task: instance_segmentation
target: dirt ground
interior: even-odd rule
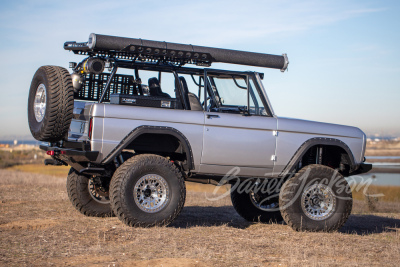
[[[358,266],[382,265],[387,266],[400,266],[400,203],[377,203],[377,209],[386,213],[369,213],[367,204],[362,201],[356,201],[353,208],[353,213],[346,224],[339,232],[325,233],[296,232],[284,224],[272,224],[250,223],[241,218],[234,210],[229,197],[216,201],[208,201],[206,196],[211,197],[212,186],[205,187],[205,193],[198,188],[187,186],[195,190],[188,191],[186,204],[179,218],[168,227],[145,228],[131,228],[124,225],[116,218],[101,218],[85,217],[73,208],[68,199],[65,187],[65,178],[60,177],[5,170],[0,170],[0,265],[5,266],[203,266]]]

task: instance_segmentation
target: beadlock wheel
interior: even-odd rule
[[[315,184],[310,187],[304,190],[301,198],[301,202],[302,208],[306,216],[314,220],[323,220],[328,218],[334,214],[336,207],[336,198],[331,188],[325,185],[321,184]]]
[[[283,220],[280,212],[279,205],[279,200],[278,196],[275,196],[273,192],[255,192],[252,190],[249,192],[245,192],[245,190],[240,190],[236,187],[231,189],[231,198],[232,204],[237,213],[242,217],[248,221],[252,222],[275,223],[279,222]]]
[[[140,209],[146,212],[152,213],[157,212],[161,210],[168,204],[169,200],[169,189],[168,184],[165,179],[161,176],[156,174],[147,174],[139,179],[136,183],[134,189],[135,201]]]
[[[278,209],[279,207],[279,199],[278,197],[272,198],[271,199],[269,195],[266,195],[260,194],[252,192],[248,195],[250,196],[251,203],[257,208],[264,211],[270,211],[273,209]]]
[[[350,186],[344,178],[338,171],[323,165],[312,164],[304,167],[292,177],[284,183],[280,192],[279,201],[279,205],[281,212],[283,218],[287,224],[297,231],[325,231],[330,232],[339,229],[346,221],[351,213],[352,207],[352,194]]]
[[[179,214],[184,206],[186,194],[185,182],[180,171],[175,164],[168,159],[159,155],[149,154],[141,154],[132,157],[125,161],[115,172],[111,180],[110,191],[111,206],[114,212],[122,222],[129,226],[140,227],[164,226],[170,224]]]
[[[109,191],[106,191],[106,189],[100,186],[96,185],[92,178],[88,182],[88,190],[90,195],[95,201],[100,203],[103,204],[110,204]]]
[[[111,208],[107,183],[101,184],[85,176],[80,174],[75,170],[71,168],[68,175],[67,180],[67,188],[68,196],[73,206],[81,213],[87,216],[102,217],[110,217],[114,216]]]

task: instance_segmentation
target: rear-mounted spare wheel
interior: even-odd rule
[[[64,68],[56,66],[41,66],[36,72],[32,80],[29,94],[28,105],[28,119],[30,130],[34,138],[40,141],[53,142],[61,140],[67,133],[72,119],[74,102],[73,97],[73,89],[71,77],[68,71]]]

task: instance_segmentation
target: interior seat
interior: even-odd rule
[[[203,109],[199,99],[194,93],[189,92],[188,87],[186,81],[184,77],[180,76],[179,79],[183,92],[190,107],[190,110],[197,111],[203,111]]]
[[[162,92],[159,81],[156,77],[152,77],[154,78],[149,78],[148,83],[149,88],[150,96],[167,98],[171,98],[169,94]]]

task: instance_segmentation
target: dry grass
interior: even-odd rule
[[[19,171],[31,173],[35,173],[49,175],[62,177],[66,177],[68,174],[70,167],[71,166],[55,166],[40,164],[28,164],[24,165],[15,165],[6,169],[10,170]]]
[[[65,188],[65,177],[51,176],[14,171],[0,170],[0,265],[28,266],[59,265],[80,266],[84,265],[97,266],[295,266],[305,265],[309,266],[376,265],[397,266],[400,260],[400,207],[398,203],[377,203],[378,210],[385,206],[388,213],[370,213],[364,201],[355,201],[353,212],[345,226],[337,233],[317,233],[295,232],[285,224],[271,224],[249,223],[236,214],[228,197],[215,201],[208,201],[205,195],[210,196],[213,186],[204,187],[208,193],[191,191],[189,186],[186,204],[179,218],[170,226],[144,229],[127,227],[116,218],[92,218],[83,216],[73,208],[68,199]],[[195,185],[192,190],[200,191],[201,185]]]
[[[0,168],[5,168],[10,167],[15,165],[28,164],[42,164],[45,158],[49,158],[44,151],[40,150],[38,147],[32,148],[21,149],[21,146],[16,148],[9,148],[5,149],[0,147]]]
[[[364,200],[366,194],[369,195],[383,194],[383,196],[379,197],[379,201],[390,202],[399,202],[400,204],[400,187],[398,186],[376,186],[372,185],[368,187],[367,188],[363,187],[358,190],[359,191],[353,190],[352,195],[353,193],[353,199],[360,200]]]

